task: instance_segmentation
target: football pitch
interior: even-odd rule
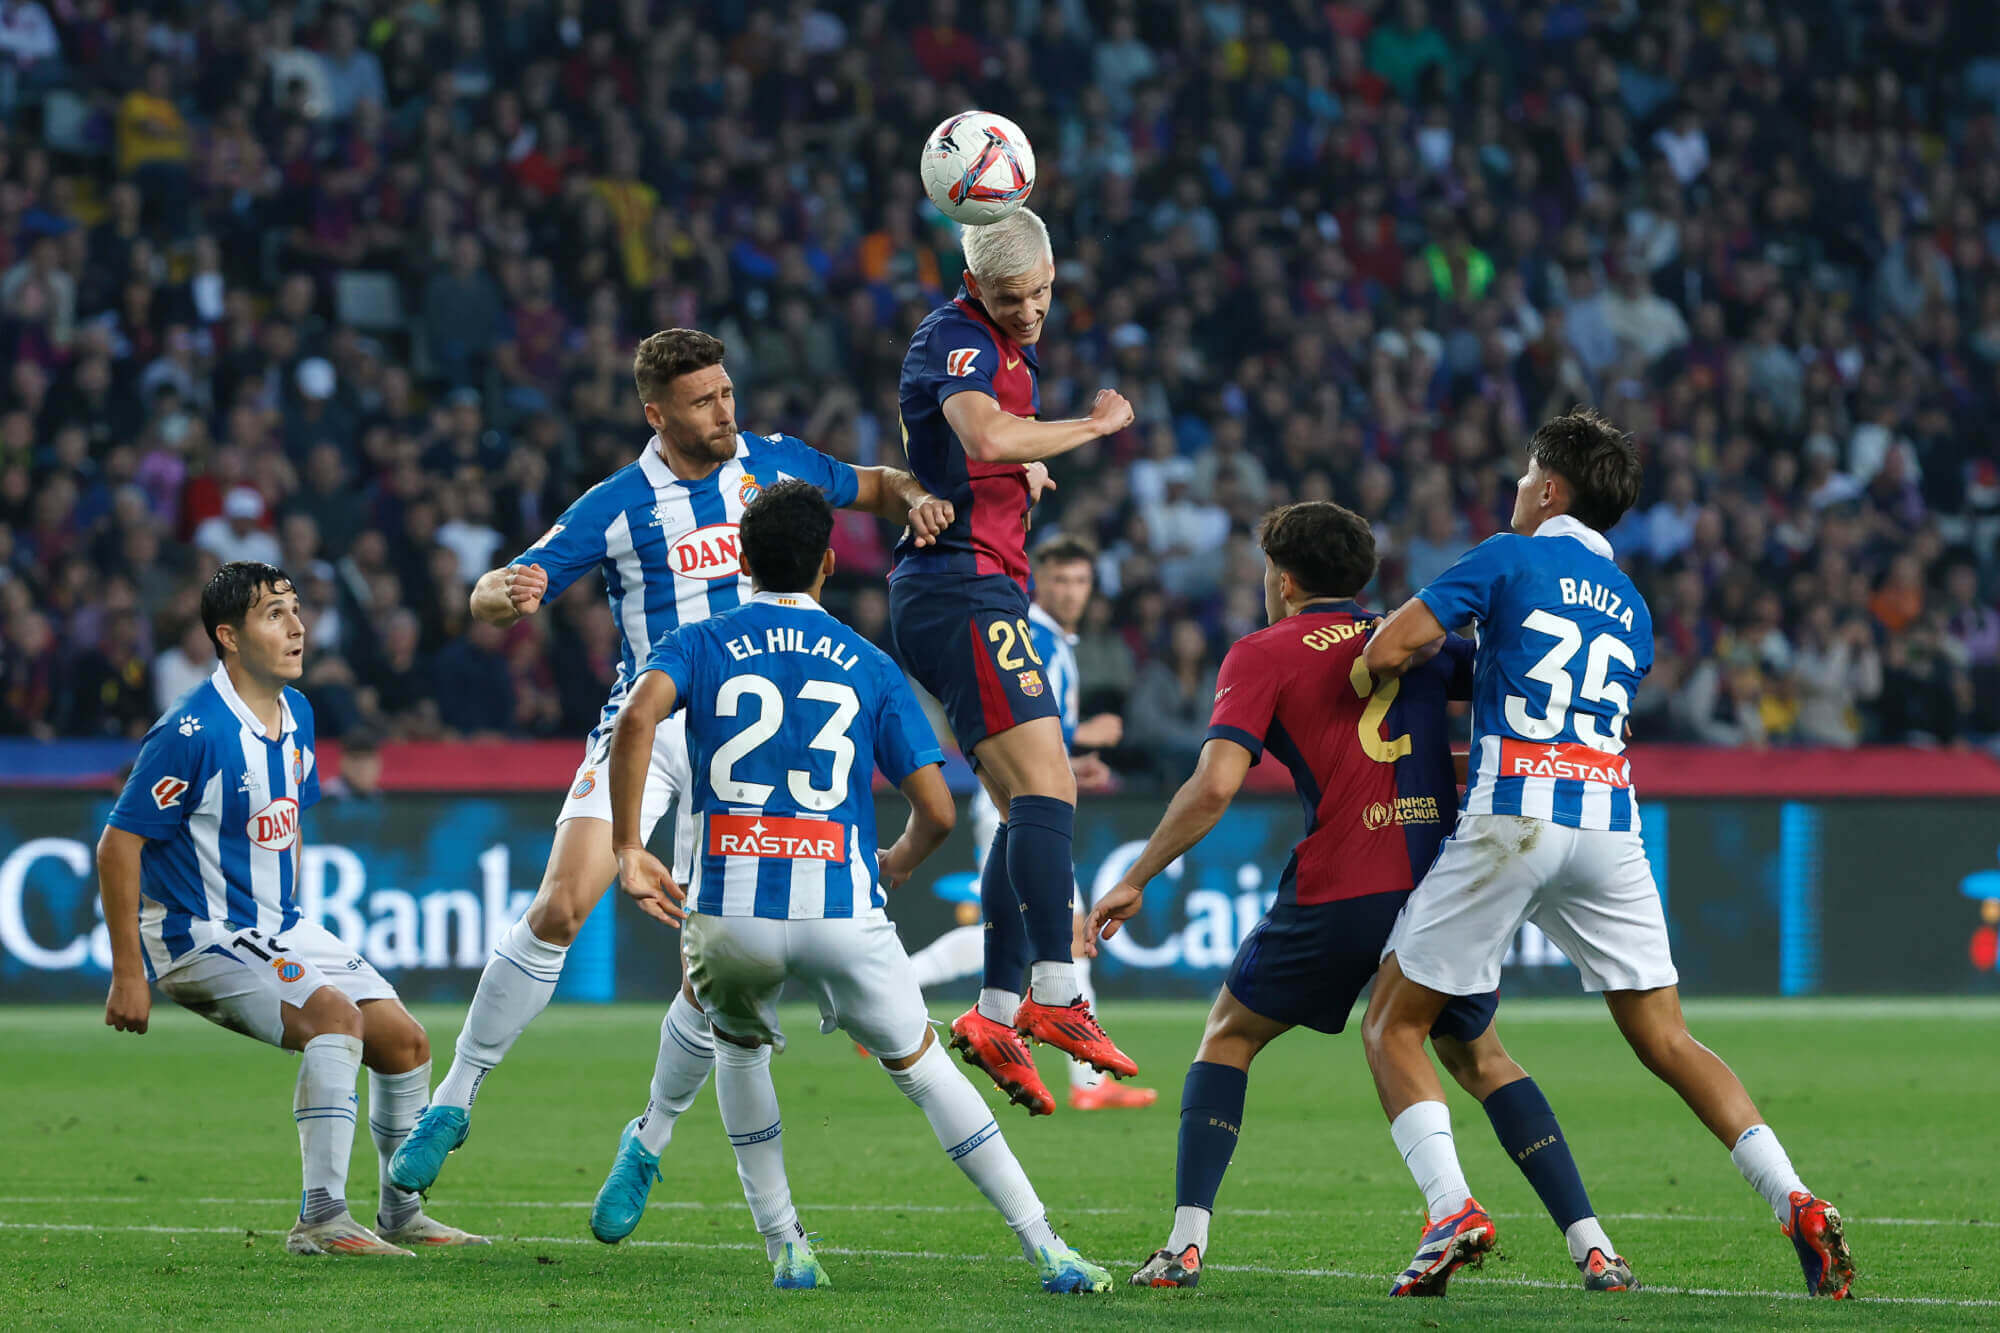
[[[642,1106],[660,1017],[651,1007],[552,1007],[482,1089],[468,1145],[451,1158],[427,1207],[442,1220],[493,1235],[495,1245],[392,1261],[289,1257],[282,1246],[298,1200],[297,1140],[288,1114],[296,1061],[159,1003],[145,1038],[113,1035],[94,1008],[14,1008],[0,1013],[8,1086],[0,1101],[0,1327],[552,1327],[1081,1328],[1756,1326],[1946,1328],[2000,1325],[2000,1129],[2000,1001],[1690,1002],[1692,1028],[1741,1072],[1808,1181],[1842,1207],[1860,1271],[1852,1303],[1808,1305],[1792,1249],[1713,1139],[1626,1052],[1598,1004],[1565,1000],[1503,1004],[1502,1032],[1555,1104],[1606,1226],[1648,1290],[1587,1298],[1555,1230],[1470,1099],[1452,1090],[1456,1134],[1473,1188],[1499,1222],[1500,1255],[1456,1278],[1444,1302],[1392,1302],[1382,1295],[1418,1236],[1420,1202],[1386,1134],[1355,1036],[1287,1035],[1253,1068],[1242,1140],[1218,1204],[1209,1266],[1197,1291],[1130,1290],[1122,1283],[1170,1225],[1179,1085],[1200,1031],[1201,1005],[1107,1003],[1107,1021],[1162,1098],[1151,1110],[1028,1117],[988,1097],[1062,1234],[1121,1283],[1104,1297],[1044,1296],[1005,1226],[939,1150],[921,1114],[841,1036],[817,1037],[814,1014],[787,1008],[791,1048],[774,1064],[793,1191],[834,1285],[819,1292],[776,1292],[743,1203],[711,1091],[681,1121],[641,1229],[615,1249],[589,1237],[586,1213],[624,1122]],[[376,1153],[362,1130],[349,1186],[357,1218],[373,1219]],[[442,1064],[463,1010],[421,1008]],[[1041,1068],[1060,1098],[1061,1067],[1044,1048]]]

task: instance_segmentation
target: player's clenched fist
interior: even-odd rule
[[[950,526],[955,516],[953,506],[947,501],[927,496],[909,510],[908,523],[915,546],[920,548],[933,544],[937,536]]]
[[[1111,435],[1131,425],[1134,419],[1134,411],[1128,400],[1115,390],[1103,389],[1098,392],[1093,402],[1090,418],[1095,425],[1100,436]]]
[[[548,573],[537,564],[508,566],[505,578],[505,588],[508,599],[517,616],[524,617],[534,614],[539,608],[548,586]]]
[[[619,882],[622,890],[643,912],[664,924],[677,927],[685,921],[685,893],[661,862],[645,849],[634,847],[621,851],[618,856]]]
[[[147,1031],[152,997],[148,983],[142,979],[114,979],[107,998],[105,1023],[116,1030],[143,1034]]]

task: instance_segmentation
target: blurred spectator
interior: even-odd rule
[[[157,654],[152,663],[153,698],[151,702],[154,716],[164,713],[174,702],[209,679],[217,663],[213,647],[200,620],[189,620],[174,643]]]
[[[1141,667],[1125,708],[1127,741],[1150,753],[1162,777],[1183,775],[1191,770],[1207,737],[1209,712],[1212,708],[1216,669],[1209,665],[1207,637],[1198,622],[1184,619],[1173,623],[1165,656]]]
[[[0,699],[0,726],[16,734],[105,725],[69,688],[86,662],[102,673],[131,610],[156,696],[206,663],[176,648],[217,559],[282,558],[312,598],[309,678],[324,728],[439,735],[442,669],[489,692],[449,725],[493,735],[587,732],[610,685],[615,640],[594,574],[527,630],[470,644],[464,585],[540,537],[578,494],[633,457],[649,433],[631,396],[629,348],[652,328],[695,324],[726,338],[745,428],[788,432],[861,462],[898,457],[893,385],[908,332],[962,270],[955,231],[920,197],[912,147],[956,106],[1001,104],[1036,141],[1058,278],[1040,365],[1043,416],[1078,415],[1107,383],[1139,405],[1136,429],[1062,458],[1033,526],[1095,541],[1101,588],[1078,644],[1086,694],[1121,709],[1142,675],[1166,699],[1260,618],[1253,523],[1266,504],[1320,496],[1361,507],[1385,556],[1369,602],[1387,606],[1507,521],[1523,440],[1542,416],[1590,401],[1632,430],[1645,467],[1640,502],[1613,542],[1654,611],[1660,652],[1634,707],[1643,734],[1771,744],[1999,738],[2000,475],[1986,427],[2000,412],[2000,69],[1977,21],[1942,6],[1723,0],[1710,6],[1394,0],[1314,6],[916,3],[816,9],[762,0],[650,23],[630,4],[104,6],[1,1],[0,260]],[[873,625],[894,530],[843,513],[833,608]],[[1128,736],[1113,763],[1152,772],[1146,745]],[[1186,621],[1214,642],[1192,658],[1175,654]]]

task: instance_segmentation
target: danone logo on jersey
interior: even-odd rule
[[[250,816],[246,831],[250,840],[256,845],[267,850],[280,851],[290,848],[296,840],[299,827],[299,806],[292,797],[280,797]]]
[[[738,526],[732,523],[721,523],[696,529],[676,541],[670,549],[670,565],[676,575],[695,579],[712,580],[738,576],[740,568],[740,543]]]
[[[1500,777],[1511,777],[1562,779],[1595,782],[1622,789],[1630,786],[1628,760],[1574,742],[1540,743],[1502,737],[1500,748]]]
[[[710,855],[813,859],[839,863],[846,860],[846,825],[829,821],[775,816],[713,815],[708,816],[707,851]]]

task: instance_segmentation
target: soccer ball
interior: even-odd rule
[[[1023,205],[1032,191],[1036,173],[1034,152],[1025,134],[1012,121],[986,111],[967,111],[946,119],[929,135],[923,150],[920,173],[927,196],[940,210],[962,225],[983,225],[1001,221]]]

